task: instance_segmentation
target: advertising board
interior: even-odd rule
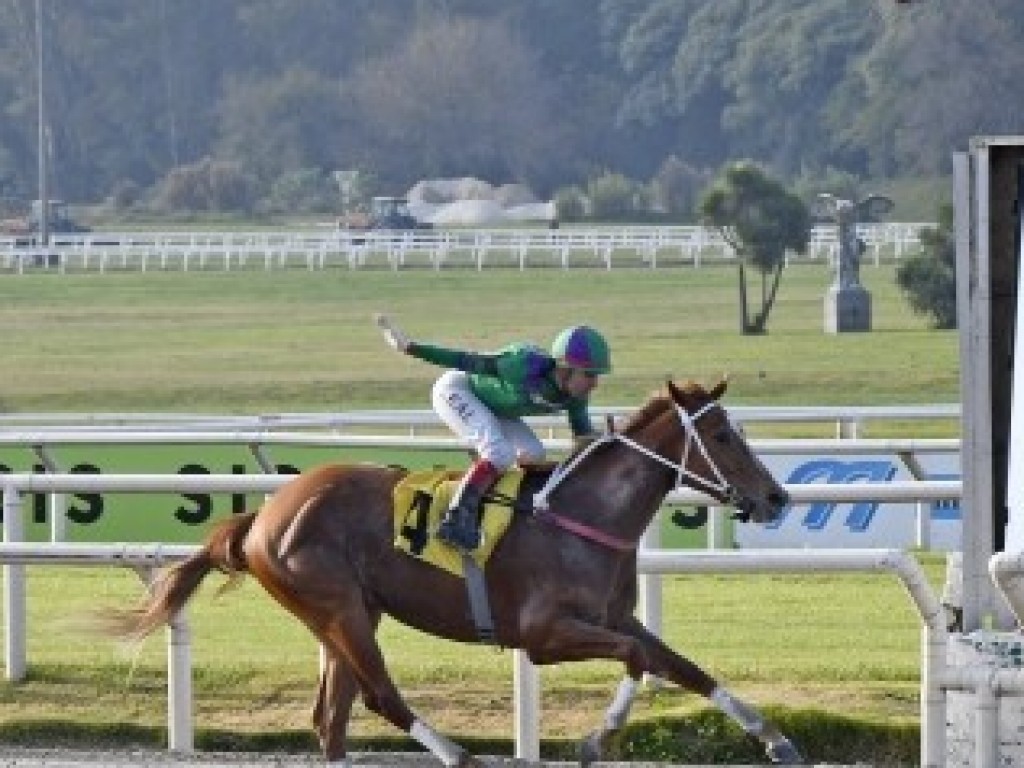
[[[764,525],[735,525],[736,545],[746,548],[831,548],[914,547],[918,540],[917,519],[919,512],[924,515],[929,549],[947,551],[959,549],[961,540],[961,511],[959,501],[923,502],[919,511],[916,503],[879,503],[868,501],[849,503],[820,502],[789,506],[775,522]],[[765,463],[777,478],[785,484],[842,483],[881,483],[897,480],[960,480],[960,463],[958,453],[922,455],[916,458],[926,475],[915,478],[902,460],[896,455],[782,456],[767,457]]]

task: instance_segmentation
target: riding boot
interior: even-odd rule
[[[437,531],[437,538],[463,551],[471,551],[480,545],[479,508],[485,494],[502,474],[489,460],[481,459],[474,463],[466,474],[457,490],[451,506],[447,511]]]

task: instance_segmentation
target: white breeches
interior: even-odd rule
[[[518,461],[535,462],[543,460],[545,455],[544,446],[528,425],[519,418],[499,418],[471,392],[468,374],[461,371],[453,370],[445,373],[435,382],[432,392],[432,400],[435,411],[456,435],[471,443],[481,458],[488,459],[498,470],[505,471]]]

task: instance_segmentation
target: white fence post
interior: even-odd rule
[[[168,669],[168,714],[169,750],[177,752],[192,752],[194,748],[192,709],[192,670],[190,632],[187,617],[183,610],[173,616],[167,629],[168,639],[167,663]]]
[[[522,760],[537,761],[540,756],[539,752],[540,736],[539,730],[540,710],[540,693],[539,672],[529,659],[525,651],[517,649],[513,651],[514,663],[514,681],[515,757]]]
[[[14,682],[23,680],[26,673],[26,631],[25,627],[26,607],[24,572],[24,564],[5,564],[3,568],[4,594],[5,661],[6,680]],[[3,538],[5,543],[21,542],[23,538],[23,525],[20,493],[13,484],[4,484],[3,489]]]

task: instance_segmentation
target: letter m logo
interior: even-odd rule
[[[791,474],[787,482],[794,484],[826,483],[887,482],[895,476],[897,469],[889,460],[862,460],[845,462],[833,459],[818,459],[799,465]],[[862,532],[868,528],[877,510],[878,502],[863,501],[852,504],[844,523],[851,531]],[[826,527],[837,506],[836,502],[815,502],[810,505],[802,521],[803,525],[810,530],[821,530]],[[779,528],[791,510],[790,506],[775,520],[766,526],[770,528]]]

